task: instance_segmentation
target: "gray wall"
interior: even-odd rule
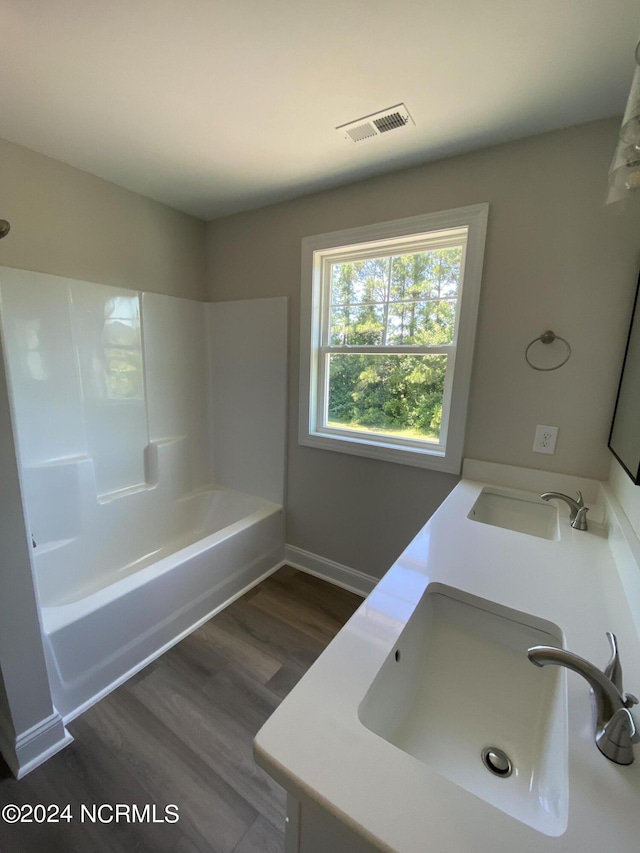
[[[209,296],[213,301],[285,295],[290,297],[290,375],[287,539],[288,543],[379,577],[457,481],[453,476],[298,446],[300,243],[303,236],[482,202],[490,202],[489,225],[465,451],[466,457],[606,479],[611,459],[606,444],[640,257],[640,208],[634,203],[621,214],[605,207],[608,168],[615,147],[619,120],[608,120],[535,137],[395,173],[208,223]],[[560,371],[536,373],[523,361],[526,344],[549,327],[570,341],[574,356]],[[531,452],[537,423],[557,425],[561,428],[555,457]]]
[[[0,244],[0,265],[49,273],[77,279],[195,299],[206,299],[205,244],[205,224],[201,221],[67,165],[0,138],[0,218],[10,220],[11,232]]]

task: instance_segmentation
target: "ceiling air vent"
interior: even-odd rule
[[[407,127],[415,124],[406,106],[401,103],[377,113],[363,117],[335,128],[345,138],[356,142],[377,137],[390,131]]]

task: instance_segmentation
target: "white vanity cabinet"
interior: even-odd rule
[[[343,853],[379,853],[380,848],[372,846],[366,839],[349,828],[346,824],[316,805],[310,802],[303,804],[288,794],[285,842],[285,853]]]

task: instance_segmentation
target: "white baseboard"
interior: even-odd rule
[[[73,738],[64,726],[62,718],[56,710],[51,715],[17,736],[11,736],[7,728],[3,726],[0,730],[0,746],[3,756],[12,772],[17,779],[22,778],[56,753],[72,742]]]
[[[286,564],[365,597],[372,591],[379,579],[333,561],[291,545],[286,545],[284,559]]]

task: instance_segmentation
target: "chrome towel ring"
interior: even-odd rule
[[[563,366],[569,359],[571,355],[571,348],[569,342],[564,338],[555,334],[552,330],[547,330],[530,342],[525,351],[525,359],[531,368],[538,371],[551,371],[556,370]],[[558,340],[563,343],[565,347],[565,351],[564,356],[561,361],[557,364],[549,367],[539,366],[533,363],[531,359],[531,349],[536,343],[540,342],[544,345],[550,344]]]

